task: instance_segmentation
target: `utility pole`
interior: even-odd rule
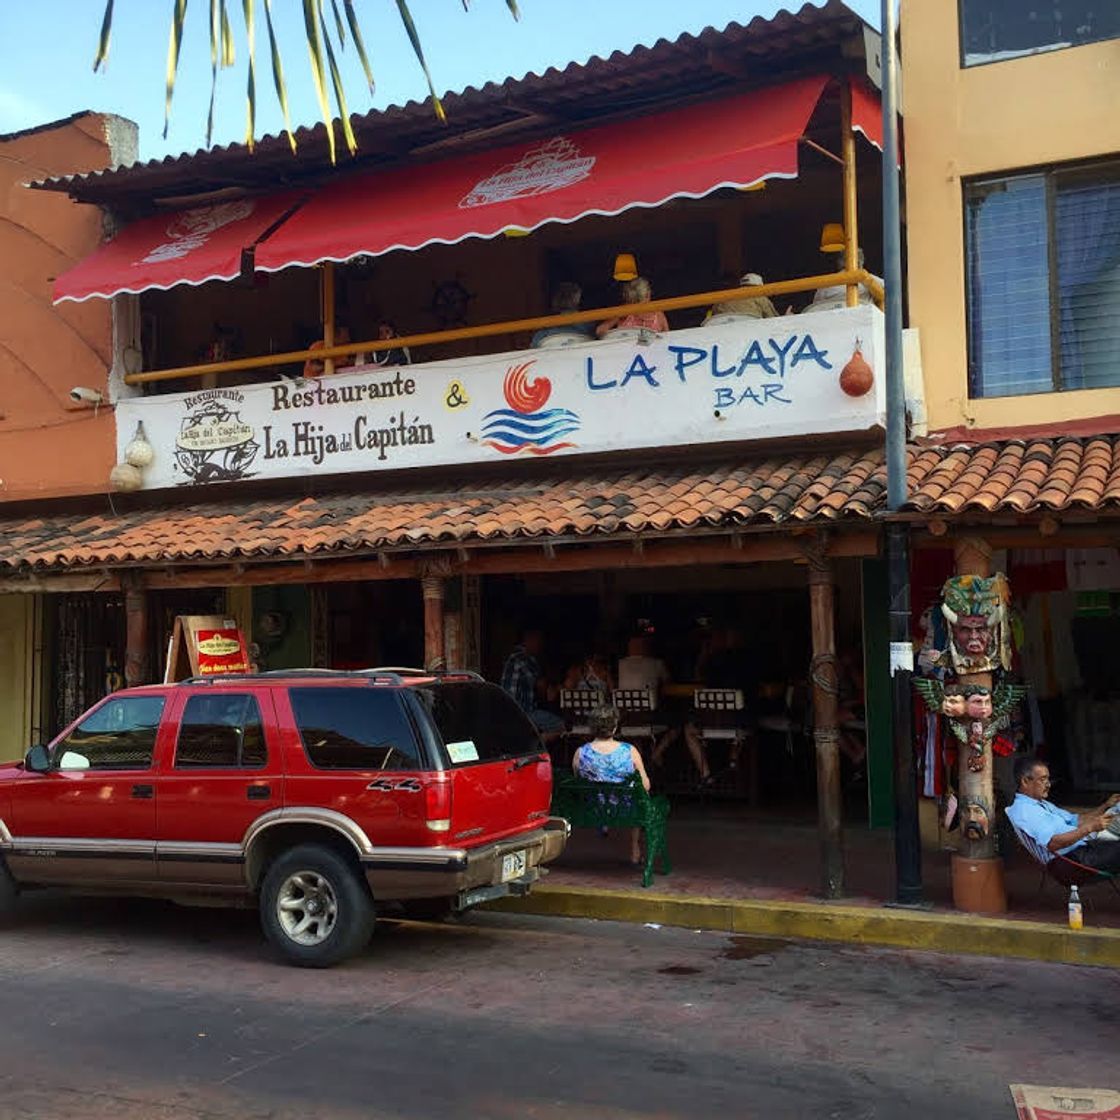
[[[900,511],[907,498],[906,411],[902,342],[902,285],[900,195],[899,182],[897,0],[882,0],[883,223],[885,307],[888,511]],[[911,906],[922,904],[922,869],[912,725],[912,700],[913,648],[910,631],[909,534],[905,522],[887,523],[887,550],[892,728],[894,764],[896,903]]]

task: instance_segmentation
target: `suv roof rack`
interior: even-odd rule
[[[479,673],[468,669],[456,668],[433,670],[410,667],[386,666],[357,671],[364,674],[396,674],[402,677],[424,677],[438,679],[467,679],[481,681],[485,679]]]
[[[355,670],[342,670],[323,668],[301,668],[268,670],[257,673],[217,674],[189,677],[174,684],[193,686],[226,682],[251,682],[266,679],[308,679],[327,678],[367,680],[374,684],[403,685],[406,678],[427,678],[439,680],[472,680],[481,682],[485,680],[479,673],[468,669],[427,670],[415,667],[386,666]]]

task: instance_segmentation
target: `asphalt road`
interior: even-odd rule
[[[303,971],[272,962],[258,934],[255,914],[148,903],[37,897],[0,932],[0,1118],[99,1120],[279,1120],[319,1118],[562,1118],[795,1117],[984,1120],[1014,1116],[1007,1083],[1119,1085],[1120,976],[1108,970],[751,940],[719,934],[599,923],[477,914],[454,926],[382,922],[366,956],[330,972]]]

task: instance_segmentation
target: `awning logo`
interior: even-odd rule
[[[590,176],[596,160],[595,156],[583,156],[579,148],[568,138],[558,137],[527,151],[518,162],[501,167],[494,175],[480,181],[459,202],[459,208],[479,207],[552,192],[572,185]]]
[[[177,215],[165,229],[168,240],[153,248],[138,264],[153,264],[180,259],[204,245],[216,231],[232,223],[248,217],[255,209],[255,202],[249,198],[192,209]]]
[[[579,415],[567,408],[545,408],[553,390],[549,379],[542,376],[530,381],[528,374],[535,359],[508,369],[503,385],[504,395],[509,408],[492,410],[483,418],[483,444],[505,454],[531,453],[537,455],[547,455],[565,448],[576,447],[576,443],[565,438],[580,428]]]

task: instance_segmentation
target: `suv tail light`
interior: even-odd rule
[[[451,826],[452,784],[445,776],[429,783],[425,789],[425,813],[427,828],[434,832],[448,832]]]

